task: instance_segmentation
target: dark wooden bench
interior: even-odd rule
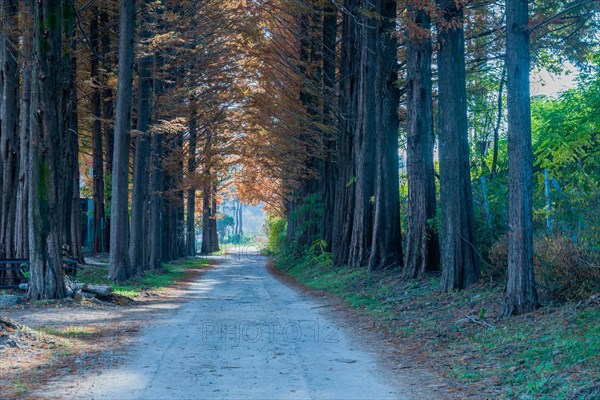
[[[27,283],[28,279],[24,276],[27,271],[29,271],[30,263],[30,259],[0,259],[0,272],[7,271],[19,271],[24,278],[20,279],[21,283]],[[66,274],[72,277],[75,277],[77,273],[78,261],[73,259],[63,259],[64,269]],[[0,285],[0,289],[18,289],[20,285]]]

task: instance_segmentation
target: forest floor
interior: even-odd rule
[[[86,311],[85,325],[93,323],[93,332],[101,331],[108,336],[89,338],[75,322],[69,309],[41,311],[35,321],[44,321],[44,325],[78,326],[69,341],[89,341],[89,348],[79,347],[77,354],[58,356],[49,364],[53,371],[37,374],[38,381],[24,388],[23,382],[32,382],[35,376],[27,375],[16,385],[13,377],[13,398],[108,398],[178,398],[275,398],[438,399],[462,397],[459,392],[450,393],[447,382],[398,352],[383,336],[374,332],[353,316],[344,312],[344,305],[334,299],[313,296],[292,288],[268,272],[266,257],[247,258],[232,257],[223,261],[159,298],[125,307]],[[25,324],[28,312],[14,311],[11,317]],[[27,374],[46,363],[42,361],[20,372]],[[120,324],[116,331],[109,328],[112,323]],[[26,354],[20,358],[31,358]]]
[[[400,354],[408,355],[420,365],[435,371],[447,380],[449,387],[460,392],[460,396],[482,399],[570,399],[585,400],[600,399],[600,293],[577,303],[561,303],[546,301],[538,311],[524,316],[498,319],[503,295],[501,285],[495,282],[483,282],[462,292],[446,293],[439,292],[439,277],[435,275],[419,281],[403,281],[398,271],[369,275],[365,269],[334,269],[310,257],[303,260],[280,257],[276,261],[279,273],[314,295],[343,300],[347,311],[366,321],[371,330],[378,332],[398,349]]]
[[[123,360],[123,351],[134,341],[142,327],[151,323],[156,312],[175,308],[185,300],[185,295],[190,282],[196,281],[210,263],[205,259],[186,259],[168,265],[166,272],[159,274],[149,274],[142,278],[134,279],[126,285],[114,286],[115,292],[134,300],[126,303],[114,304],[84,299],[80,302],[74,301],[27,301],[16,307],[0,309],[0,318],[6,321],[12,321],[17,324],[12,327],[0,323],[0,339],[4,339],[0,348],[0,399],[43,398],[43,389],[50,380],[59,377],[111,368]],[[86,283],[106,283],[107,263],[100,257],[89,260],[89,264],[79,274],[79,280]]]

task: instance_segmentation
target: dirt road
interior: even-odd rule
[[[432,392],[428,387],[432,382],[427,374],[415,369],[396,369],[392,375],[393,366],[370,348],[373,342],[351,328],[352,323],[329,315],[327,304],[300,293],[275,279],[266,269],[266,258],[261,257],[229,258],[204,274],[188,291],[189,301],[173,306],[173,310],[161,313],[147,326],[121,366],[88,376],[71,376],[53,384],[45,393],[48,397],[110,399],[334,399],[414,399],[439,398],[441,394]]]

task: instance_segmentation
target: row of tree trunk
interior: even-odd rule
[[[135,0],[121,0],[120,16],[119,73],[115,118],[110,235],[110,280],[120,282],[150,269],[160,269],[163,263],[183,257],[196,255],[195,215],[196,211],[196,190],[193,184],[186,190],[183,185],[184,175],[192,176],[196,172],[197,164],[196,156],[198,139],[197,102],[192,98],[188,109],[189,117],[187,128],[174,134],[166,135],[157,128],[157,121],[152,121],[154,99],[174,87],[174,83],[164,82],[152,72],[165,65],[160,56],[153,54],[149,48],[150,39],[155,33],[150,30],[157,25],[152,20],[152,1],[143,2],[139,13],[142,17],[139,43],[148,46],[136,64],[138,86],[134,97],[133,82],[136,15]],[[203,191],[203,228],[202,253],[207,254],[219,250],[216,226],[217,186],[208,179]],[[131,100],[137,97],[135,145],[131,203],[131,218],[129,218],[129,151],[131,143]],[[204,152],[210,152],[211,138],[208,133]],[[184,151],[184,133],[188,135],[188,149]],[[209,167],[205,174],[213,178]]]
[[[304,8],[321,18],[316,20],[305,16],[297,20],[307,38],[298,41],[300,68],[306,92],[319,88],[322,101],[320,111],[325,126],[337,126],[337,135],[322,134],[321,152],[318,161],[309,160],[308,168],[317,170],[319,179],[309,176],[302,178],[287,200],[288,241],[305,248],[318,238],[325,239],[337,266],[367,267],[370,272],[402,266],[405,278],[420,278],[442,266],[441,288],[445,291],[463,289],[479,281],[480,256],[477,250],[471,182],[467,109],[464,22],[464,4],[453,0],[437,0],[437,9],[427,2],[409,2],[406,29],[406,76],[408,208],[408,228],[403,259],[399,206],[398,109],[400,97],[396,38],[397,2],[385,0],[346,0],[340,13],[331,5],[323,9],[313,4]],[[531,190],[532,180],[531,130],[529,92],[529,34],[527,30],[527,1],[507,1],[507,49],[510,186],[509,283],[507,287],[506,314],[530,311],[537,303],[532,263]],[[433,87],[432,76],[432,19],[437,22],[438,126],[439,184],[439,214],[437,216]],[[306,235],[308,225],[301,215],[307,215],[306,206],[313,193],[320,193],[323,226]],[[299,99],[310,117],[315,101],[301,92]],[[319,38],[321,59],[313,56],[310,36]],[[339,89],[337,113],[332,117],[330,104],[334,103],[336,83]],[[339,49],[336,45],[338,16],[342,19]],[[306,72],[305,65],[317,65],[317,72]]]
[[[63,259],[69,258],[84,262],[80,220],[80,132],[78,106],[85,96],[78,96],[77,83],[79,54],[89,54],[90,89],[89,94],[94,209],[92,253],[110,252],[109,278],[118,283],[147,270],[161,268],[163,263],[186,255],[195,255],[195,189],[192,185],[187,192],[187,224],[185,218],[183,176],[196,173],[197,119],[191,116],[188,128],[166,136],[161,129],[152,129],[156,113],[152,101],[168,86],[156,72],[164,61],[151,50],[156,2],[144,1],[137,10],[135,0],[122,0],[119,4],[119,30],[118,64],[112,55],[111,42],[114,25],[110,20],[115,11],[108,1],[93,3],[89,23],[85,24],[79,12],[88,7],[76,8],[76,2],[63,0],[41,1],[1,0],[0,7],[0,258],[29,258],[31,263],[29,296],[34,299],[62,298],[65,294]],[[218,249],[215,212],[216,208],[216,185],[210,184],[204,192],[209,198],[210,223],[215,226],[210,252]],[[22,277],[15,271],[0,272],[0,282],[15,283]],[[184,172],[183,134],[189,134],[188,169]],[[89,28],[88,47],[76,47],[83,42],[76,39],[84,27]],[[116,100],[110,79],[113,65],[118,65]],[[174,159],[175,167],[165,164],[165,155]],[[141,53],[136,61],[134,48],[137,42]],[[133,89],[134,69],[137,74],[137,90]],[[142,32],[136,40],[136,19]],[[193,101],[189,108],[193,116],[197,106]],[[130,176],[134,189],[130,201]],[[133,143],[133,169],[130,164]]]
[[[333,251],[336,265],[368,266],[370,272],[402,265],[402,255],[399,208],[398,129],[399,121],[397,110],[401,93],[396,84],[398,74],[397,47],[394,36],[396,13],[396,2],[383,0],[372,2],[354,0],[345,2],[341,38],[341,60],[336,60],[337,13],[333,5],[317,11],[323,18],[301,18],[300,22],[304,32],[312,30],[313,38],[318,37],[318,51],[312,40],[301,40],[299,50],[301,66],[318,63],[320,69],[316,73],[306,68],[299,68],[307,85],[320,88],[320,103],[308,94],[310,89],[303,91],[299,97],[309,113],[322,115],[321,149],[321,159],[309,161],[309,169],[318,169],[320,179],[309,177],[300,181],[288,202],[288,240],[297,242],[298,247],[309,246],[320,234]],[[322,223],[315,223],[314,208],[306,205],[315,194],[321,196]],[[340,68],[339,118],[335,118],[332,105],[335,101],[336,65]]]
[[[71,3],[64,1],[37,2],[4,0],[0,5],[0,89],[2,93],[0,104],[1,176],[0,249],[2,258],[29,258],[31,263],[29,294],[34,299],[59,297],[64,295],[63,268],[63,256],[83,261],[80,226],[77,93],[75,79],[77,68],[74,50],[74,13]],[[8,281],[19,278],[15,272],[3,272],[0,281]]]

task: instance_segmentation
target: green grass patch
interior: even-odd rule
[[[99,284],[110,285],[116,294],[132,298],[136,297],[144,291],[157,291],[165,288],[181,280],[185,275],[188,270],[207,268],[211,264],[211,260],[203,258],[191,257],[172,262],[167,264],[163,264],[163,269],[158,271],[148,271],[144,275],[134,277],[122,284],[117,285],[108,280],[108,266],[89,266],[79,271],[77,278],[79,281],[92,284]]]
[[[92,328],[88,327],[69,326],[61,328],[49,327],[43,327],[36,330],[40,333],[55,336],[67,339],[80,338],[87,338],[91,337],[98,336],[98,331]]]
[[[485,398],[562,399],[600,399],[600,303],[596,301],[582,308],[570,303],[556,305],[548,304],[537,312],[526,316],[498,319],[502,302],[503,289],[497,285],[480,284],[460,292],[444,293],[439,291],[439,277],[435,276],[419,281],[399,279],[400,271],[369,275],[365,268],[333,268],[330,263],[320,263],[315,256],[307,256],[297,259],[281,253],[274,258],[278,268],[308,287],[337,295],[351,306],[370,316],[378,329],[402,338],[418,354],[429,354],[423,361],[444,375],[462,384],[477,397]],[[467,316],[492,325],[491,329],[465,319]]]

